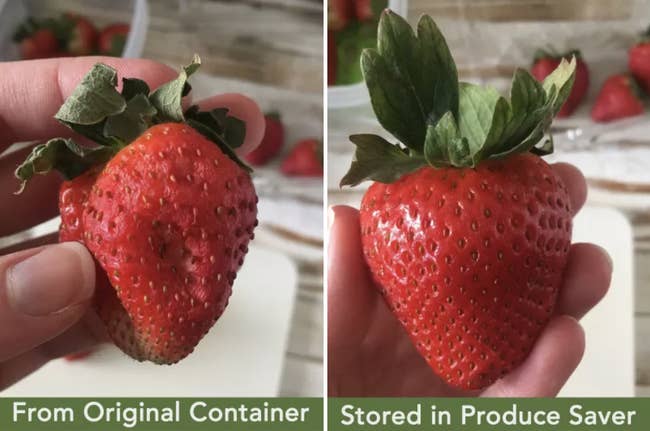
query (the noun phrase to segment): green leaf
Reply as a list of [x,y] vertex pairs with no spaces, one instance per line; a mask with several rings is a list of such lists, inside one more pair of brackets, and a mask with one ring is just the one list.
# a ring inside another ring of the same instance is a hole
[[35,146],[28,158],[15,170],[15,176],[22,182],[17,194],[22,192],[27,181],[37,174],[44,175],[54,170],[61,172],[66,179],[71,179],[83,173],[95,165],[107,162],[115,153],[115,149],[107,147],[99,147],[91,148],[78,145],[71,139],[56,138]]
[[504,134],[506,139],[504,139],[503,146],[511,146],[507,140],[512,140],[519,142],[526,137],[546,113],[545,105],[546,103],[546,94],[542,86],[536,79],[532,77],[528,71],[518,68],[514,74],[510,93],[512,113],[512,118]]
[[97,63],[90,71],[67,99],[55,115],[56,119],[68,125],[93,125],[103,121],[106,117],[123,112],[126,107],[126,101],[116,89],[117,79],[117,74],[116,70],[102,63]]
[[502,97],[500,97],[495,105],[490,128],[483,146],[478,152],[473,154],[473,165],[477,164],[484,158],[484,154],[492,152],[494,148],[498,148],[499,145],[507,139],[508,127],[512,119],[512,113],[510,104]]
[[544,79],[543,86],[548,98],[552,101],[552,115],[555,116],[559,111],[571,92],[572,87],[575,77],[576,61],[574,56],[570,62],[563,58],[559,66],[550,74]]
[[226,119],[224,136],[226,141],[231,148],[239,148],[243,144],[246,134],[246,126],[245,122],[235,117],[229,116]]
[[123,78],[122,81],[123,85],[121,93],[123,97],[127,102],[137,95],[149,96],[150,90],[149,86],[145,81],[135,78]]
[[356,184],[366,179],[391,181],[425,163],[435,168],[448,167],[473,168],[483,160],[507,157],[515,153],[530,152],[541,155],[552,151],[552,140],[548,139],[539,146],[549,128],[553,118],[569,95],[575,74],[575,57],[570,63],[565,60],[540,84],[526,70],[515,70],[509,101],[492,88],[458,82],[456,67],[443,37],[430,17],[423,17],[418,24],[417,35],[404,19],[389,11],[383,14],[378,28],[378,48],[364,51],[361,61],[373,108],[380,124],[410,150],[405,150],[373,135],[355,135],[351,139],[357,146],[352,166],[341,184]]
[[440,117],[449,111],[456,116],[458,112],[458,82],[456,68],[445,41],[432,19],[426,15],[419,21],[417,36],[405,20],[391,11],[387,11],[382,14],[378,29],[378,43],[377,50],[365,50],[362,56],[362,69],[370,95],[373,108],[378,119],[382,126],[408,147],[420,153],[423,149],[427,126],[436,123]]
[[412,172],[426,165],[424,158],[420,156],[415,156],[397,146],[390,143],[380,136],[368,134],[350,135],[350,139],[356,146],[355,154],[350,169],[340,182],[341,187],[347,185],[354,186],[366,180],[371,180],[386,183],[392,183],[404,175]]
[[245,170],[252,173],[252,169],[237,156],[233,149],[229,146],[224,137],[216,133],[212,128],[205,124],[189,117],[185,122],[192,127],[208,139],[215,143],[223,153]]
[[[499,130],[505,126],[502,122],[507,121],[508,113],[504,111],[504,102],[506,111],[510,108],[505,100],[494,88],[488,87],[484,87],[467,83],[460,83],[459,116],[458,124],[461,135],[466,138],[472,156],[479,153],[485,146],[491,133],[492,133],[491,139],[494,139],[494,135],[500,136]],[[488,144],[493,145],[493,141]],[[497,105],[499,110],[497,114]]]
[[199,68],[201,61],[198,55],[195,55],[191,64],[184,67],[179,75],[176,79],[161,86],[150,95],[150,101],[156,109],[158,113],[158,118],[160,122],[171,121],[176,122],[180,122],[184,121],[182,105],[182,97],[188,93],[190,87],[187,87],[187,78]]
[[103,133],[106,136],[110,136],[118,138],[123,142],[127,143],[134,140],[150,127],[151,120],[156,114],[156,110],[145,95],[141,93],[131,98],[128,102],[125,110],[120,114],[109,117],[105,123]]
[[238,148],[243,144],[246,133],[246,126],[243,121],[235,117],[228,115],[229,108],[216,108],[210,111],[199,111],[198,106],[192,106],[186,111],[185,116],[187,119],[191,119],[202,124],[208,128],[219,137],[220,141],[232,149]]
[[438,167],[451,166],[449,144],[460,138],[460,132],[453,116],[452,112],[446,112],[435,126],[430,124],[428,128],[425,140],[424,151],[424,157],[431,166]]

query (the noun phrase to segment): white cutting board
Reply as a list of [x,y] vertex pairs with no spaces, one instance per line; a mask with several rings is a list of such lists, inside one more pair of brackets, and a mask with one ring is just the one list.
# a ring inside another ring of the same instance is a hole
[[258,397],[277,396],[286,349],[289,327],[297,284],[297,271],[290,258],[263,248],[252,246],[236,279],[230,303],[223,315],[190,356],[172,367],[136,362],[111,345],[106,345],[86,359],[70,362],[63,360],[53,361],[19,383],[2,392],[2,396],[19,396],[154,397],[223,397]]
[[632,230],[628,221],[622,213],[614,209],[593,207],[586,207],[575,217],[573,242],[592,242],[605,248],[609,253],[613,261],[613,275],[610,288],[603,301],[585,316],[581,322],[585,330],[586,338],[586,351],[581,363],[558,396],[569,397],[634,397],[634,313],[633,258]]

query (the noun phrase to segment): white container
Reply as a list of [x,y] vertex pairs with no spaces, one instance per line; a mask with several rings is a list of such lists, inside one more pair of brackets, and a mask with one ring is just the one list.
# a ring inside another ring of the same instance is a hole
[[[369,102],[369,95],[364,81],[355,84],[330,86],[328,88],[328,109],[335,108],[342,108],[362,105]],[[408,12],[408,0],[389,0],[388,7],[399,15],[406,17]]]
[[[18,46],[11,40],[17,26],[29,16],[38,16],[39,4],[44,0],[0,0],[0,61],[20,60]],[[126,58],[136,58],[142,55],[149,22],[149,12],[147,0],[112,0],[110,9],[130,11],[130,29],[122,56]],[[105,3],[95,0],[87,3],[90,10],[94,7],[105,7]],[[84,11],[76,11],[82,14]]]

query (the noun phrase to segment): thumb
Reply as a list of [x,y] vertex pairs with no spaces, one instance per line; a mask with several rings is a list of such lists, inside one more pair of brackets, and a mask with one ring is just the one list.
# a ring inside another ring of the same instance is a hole
[[0,257],[0,362],[12,358],[52,339],[65,331],[83,316],[90,303],[95,287],[95,268],[93,258],[83,245],[75,242],[68,242],[27,250]]

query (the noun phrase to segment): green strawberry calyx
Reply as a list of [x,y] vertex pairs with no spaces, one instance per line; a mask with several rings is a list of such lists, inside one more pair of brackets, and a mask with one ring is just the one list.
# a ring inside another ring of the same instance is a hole
[[350,139],[356,148],[352,164],[340,184],[353,186],[367,180],[389,183],[424,166],[471,168],[484,160],[504,158],[516,153],[531,152],[540,155],[552,153],[552,141],[550,136],[539,146],[550,126],[551,122],[569,95],[574,80],[576,64],[575,57],[569,62],[563,59],[558,67],[541,84],[524,69],[517,69],[513,77],[509,100],[501,96],[495,89],[458,81],[457,69],[445,40],[431,17],[425,15],[419,21],[416,34],[404,19],[390,10],[384,10],[378,26],[377,49],[365,49],[361,58],[361,67],[370,96],[373,109],[380,124],[400,142],[395,146],[379,135],[365,134],[351,135]]
[[183,111],[182,100],[192,90],[187,78],[198,69],[201,63],[200,59],[196,54],[191,64],[182,68],[177,78],[162,85],[152,93],[144,80],[123,77],[121,93],[117,91],[117,70],[101,63],[95,64],[54,116],[57,120],[79,134],[93,141],[91,145],[77,143],[71,138],[54,138],[35,146],[28,158],[15,170],[15,176],[22,182],[18,194],[24,189],[26,183],[36,174],[44,175],[56,169],[68,180],[77,177],[93,167],[105,163],[153,125],[171,122],[184,122],[213,142],[229,157],[250,173],[250,168],[239,159],[234,150],[243,144],[246,130],[245,122],[228,114],[228,108],[218,108],[202,112],[196,104]]

